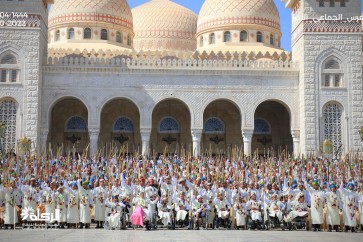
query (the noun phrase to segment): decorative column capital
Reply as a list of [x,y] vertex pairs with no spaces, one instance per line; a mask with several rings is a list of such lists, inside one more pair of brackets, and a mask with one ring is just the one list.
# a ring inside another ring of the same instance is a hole
[[242,130],[243,141],[246,142],[252,142],[253,130]]
[[195,141],[200,141],[201,139],[201,138],[203,131],[202,129],[193,129],[192,131],[191,129],[192,140]]
[[144,140],[149,140],[150,138],[151,133],[151,129],[140,129],[141,139]]
[[300,138],[300,130],[291,130],[291,134],[294,141],[298,141]]
[[98,137],[100,131],[101,130],[97,129],[93,128],[95,129],[89,129],[88,132],[90,137]]

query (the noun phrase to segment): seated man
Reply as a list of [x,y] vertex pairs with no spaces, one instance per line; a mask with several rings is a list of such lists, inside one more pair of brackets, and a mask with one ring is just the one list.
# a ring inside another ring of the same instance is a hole
[[176,222],[179,223],[183,223],[186,219],[188,215],[190,208],[189,202],[185,199],[185,193],[183,192],[181,192],[180,197],[176,199],[175,204],[174,202],[176,214]]
[[110,212],[107,218],[106,217],[106,222],[108,222],[109,229],[115,230],[114,229],[120,226],[120,220],[121,212],[120,214],[121,209],[125,206],[121,203],[119,203],[118,196],[116,195],[117,196],[112,196],[112,201],[109,201],[109,199],[106,199],[105,204],[107,208],[108,208]]
[[[291,203],[291,210],[288,214],[285,219],[285,222],[290,222],[299,217],[302,218],[307,218],[309,214],[307,205],[305,202],[305,198],[304,193],[300,192],[301,193],[298,193],[296,197],[297,201],[296,200],[292,202]],[[308,229],[308,224],[307,227]]]
[[157,206],[158,206],[158,215],[162,222],[165,227],[168,226],[170,229],[172,224],[171,217],[172,208],[171,204],[168,203],[168,198],[166,197],[164,197],[161,202],[159,202]]
[[216,209],[218,218],[217,220],[216,227],[218,228],[221,221],[222,220],[226,220],[228,228],[230,225],[229,218],[229,214],[230,206],[224,199],[222,193],[219,193],[215,199],[214,202]]
[[[198,194],[197,199],[193,199],[192,204],[192,216],[195,216],[196,222],[196,230],[199,230],[200,224],[200,219],[205,218],[206,218],[211,209],[209,205],[206,203],[204,203],[203,198],[203,197],[199,195]],[[191,223],[190,221],[190,225],[189,229],[191,229]]]
[[268,214],[270,217],[271,218],[278,219],[278,222],[282,221],[283,214],[282,211],[282,204],[281,202],[277,200],[277,194],[273,194],[270,201],[268,201],[269,206],[268,207]]
[[250,199],[247,203],[246,206],[246,208],[249,212],[250,210],[251,221],[252,219],[252,224],[251,229],[255,229],[257,225],[258,230],[259,229],[261,228],[262,217],[261,212],[261,202],[257,201],[256,198],[256,193],[254,192],[252,192]]
[[156,203],[158,200],[158,198],[153,201],[149,201],[151,200],[145,198],[145,192],[143,191],[141,192],[140,192],[138,197],[133,198],[133,203],[135,207],[135,210],[131,217],[131,221],[133,225],[139,225],[143,227],[144,225],[144,221],[146,221],[150,222],[152,214],[149,210],[149,203]]

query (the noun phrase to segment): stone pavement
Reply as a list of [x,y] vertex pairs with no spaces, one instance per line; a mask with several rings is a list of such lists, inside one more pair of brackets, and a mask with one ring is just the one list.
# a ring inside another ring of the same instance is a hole
[[97,242],[102,241],[132,242],[142,242],[146,241],[159,242],[185,242],[189,241],[212,242],[232,242],[236,241],[241,242],[268,242],[276,241],[280,242],[299,241],[307,242],[314,241],[325,242],[342,241],[346,242],[351,241],[362,241],[363,233],[339,233],[295,231],[246,231],[204,230],[196,231],[180,230],[172,231],[168,230],[146,231],[142,229],[122,231],[118,230],[110,231],[102,229],[98,230],[93,229],[85,230],[66,229],[64,230],[0,230],[0,242],[41,242],[46,241],[53,242],[78,242],[82,241]]

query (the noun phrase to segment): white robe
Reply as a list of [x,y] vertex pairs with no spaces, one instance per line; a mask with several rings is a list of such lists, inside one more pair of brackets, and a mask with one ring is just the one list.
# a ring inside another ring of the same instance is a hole
[[246,204],[244,203],[236,203],[234,206],[236,222],[236,226],[245,226],[246,224],[246,217],[245,208]]
[[79,207],[80,215],[80,222],[83,223],[88,224],[86,223],[91,223],[91,210],[90,205],[93,205],[93,202],[92,191],[88,190],[86,190],[82,187],[80,187],[79,190],[79,199],[80,203]]
[[342,197],[343,211],[344,225],[346,226],[355,227],[356,225],[356,215],[355,208],[357,204],[357,196],[355,192],[342,188],[340,188],[340,193]]
[[340,225],[340,224],[339,203],[337,194],[333,192],[329,192],[325,194],[326,206],[327,209],[326,222],[329,225]]
[[[29,185],[26,185],[21,188],[23,195],[23,201],[22,208],[25,209],[25,208],[29,209],[29,208],[36,212],[36,203],[38,200],[38,193],[37,189]],[[28,221],[31,221],[29,217]]]
[[319,190],[315,190],[308,185],[306,185],[307,189],[310,194],[311,202],[311,216],[312,224],[323,224],[323,206],[324,196],[323,192]]
[[281,209],[281,202],[279,201],[270,201],[270,204],[268,208],[269,216],[273,217],[277,216],[277,219],[278,217],[279,221],[281,221],[283,216]]
[[359,197],[358,204],[358,208],[360,216],[360,224],[363,225],[363,194],[360,194]]
[[162,222],[164,226],[171,224],[171,215],[170,210],[171,212],[171,206],[169,205],[163,205],[159,203],[158,206],[158,215]]
[[253,221],[257,220],[262,221],[262,216],[260,211],[259,210],[260,204],[261,203],[254,200],[249,200],[246,205],[246,209],[249,210],[251,210],[251,218]]
[[[189,210],[190,210],[190,206],[188,202],[185,200],[177,199],[176,203],[175,204],[176,217],[176,221],[184,221],[187,215]],[[181,206],[184,206],[184,209],[180,209]]]
[[104,221],[105,219],[105,201],[107,198],[107,190],[103,187],[98,187],[94,189],[95,210],[95,221]]
[[67,211],[67,222],[70,223],[78,223],[80,222],[79,209],[79,195],[78,190],[69,190],[68,208]]
[[67,199],[67,194],[64,190],[63,193],[57,192],[56,192],[55,196],[56,208],[59,209],[60,213],[59,220],[58,222],[63,223],[63,222],[67,222],[67,209],[66,205]]
[[[48,187],[46,187],[41,193],[41,203],[44,205],[45,209],[45,213],[52,214],[55,216],[55,192],[57,191],[52,190]],[[54,222],[56,221],[52,221],[48,220],[45,222]]]
[[19,196],[20,191],[16,188],[14,189],[10,187],[9,189],[4,189],[5,210],[4,219],[4,224],[7,224],[12,225],[18,223],[18,219],[17,215],[16,206],[19,206],[20,204],[20,194]]

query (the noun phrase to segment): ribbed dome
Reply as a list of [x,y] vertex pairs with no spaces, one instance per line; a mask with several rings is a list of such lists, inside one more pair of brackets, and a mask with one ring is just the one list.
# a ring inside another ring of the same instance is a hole
[[121,26],[131,31],[132,31],[133,25],[132,13],[126,0],[55,0],[55,3],[51,7],[49,14],[49,29],[55,26],[68,24],[73,25],[76,23],[89,22],[95,22],[100,23],[113,24]]
[[258,25],[265,26],[279,30],[280,30],[280,19],[278,11],[273,1],[274,0],[206,0],[200,11],[198,19],[198,34],[203,31],[207,31],[211,29],[221,28],[244,25]]
[[134,21],[134,31],[135,35],[134,40],[134,48],[138,50],[175,50],[194,51],[196,48],[196,39],[195,37],[197,25],[197,15],[192,11],[169,0],[152,0],[131,10]]

